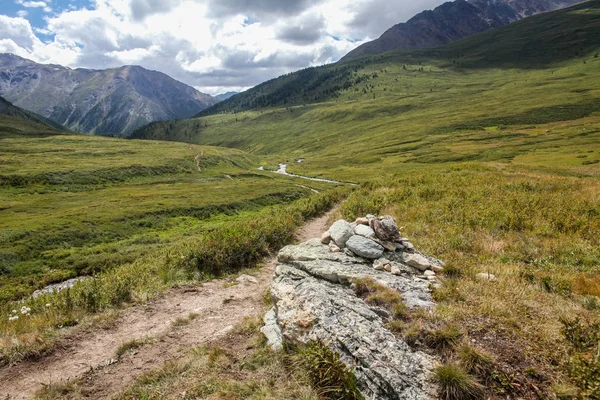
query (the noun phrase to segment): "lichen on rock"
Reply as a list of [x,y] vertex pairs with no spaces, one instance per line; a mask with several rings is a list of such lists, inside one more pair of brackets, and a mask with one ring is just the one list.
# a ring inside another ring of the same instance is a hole
[[[434,361],[430,355],[411,349],[403,339],[395,336],[386,327],[387,318],[385,312],[357,296],[352,288],[353,282],[366,278],[398,292],[408,310],[429,309],[434,306],[430,287],[436,273],[427,268],[427,275],[420,269],[404,263],[404,254],[410,254],[422,262],[419,267],[426,263],[442,269],[443,262],[401,245],[394,252],[386,251],[373,240],[359,235],[347,237],[348,222],[338,220],[336,227],[328,230],[335,242],[336,236],[345,240],[345,251],[333,251],[318,238],[298,245],[288,246],[279,251],[275,277],[271,287],[273,308],[264,320],[267,324],[263,329],[273,347],[281,348],[283,341],[298,344],[308,344],[314,341],[319,341],[339,353],[342,361],[353,368],[361,391],[366,399],[429,399],[435,397],[436,389],[431,379]],[[385,240],[392,238],[400,239],[399,231],[395,234],[390,232],[390,218],[380,218],[376,221],[385,221]],[[364,254],[353,245],[351,238],[359,238],[361,244],[376,252]],[[374,240],[384,240],[378,236]]]

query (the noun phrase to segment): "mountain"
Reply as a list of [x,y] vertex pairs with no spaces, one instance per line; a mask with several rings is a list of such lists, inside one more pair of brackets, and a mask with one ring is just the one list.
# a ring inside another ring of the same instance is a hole
[[212,105],[217,104],[218,100],[157,71],[150,71],[138,66],[127,66],[114,69],[102,70],[72,69],[57,65],[44,65],[10,54],[0,54],[0,95],[18,106],[41,115],[78,132],[99,134],[114,133],[127,135],[137,128],[152,121],[187,118]]
[[346,55],[342,60],[347,60],[369,54],[375,54],[398,49],[413,49],[438,47],[490,29],[500,27],[529,16],[556,10],[582,2],[582,0],[458,0],[445,3],[433,10],[424,11],[404,23],[398,24],[389,29],[379,38],[373,41],[363,44]]
[[8,135],[33,135],[35,134],[50,135],[65,133],[65,128],[45,118],[28,111],[15,106],[4,98],[0,97],[0,137],[5,137]]
[[[338,98],[344,92],[356,89],[370,91],[369,84],[380,72],[374,66],[380,64],[382,58],[392,58],[394,63],[414,64],[418,59],[429,60],[433,59],[442,61],[445,67],[481,68],[485,67],[530,68],[544,67],[553,62],[570,59],[597,50],[600,42],[600,31],[593,25],[600,22],[593,13],[575,12],[579,10],[590,10],[598,6],[598,0],[593,0],[569,8],[541,14],[495,29],[483,32],[438,48],[427,49],[400,50],[380,55],[346,60],[333,64],[305,69],[270,80],[256,86],[199,113],[197,117],[223,113],[232,113],[270,107],[288,107],[323,102]],[[369,68],[369,73],[365,74],[359,71]]]
[[215,96],[218,100],[222,101],[226,100],[235,95],[239,93],[240,92],[236,92],[233,91],[229,92],[228,92]]
[[[240,148],[254,152],[279,153],[284,149],[301,159],[312,149],[316,152],[341,147],[348,150],[372,142],[371,135],[383,132],[372,148],[374,153],[385,148],[380,142],[402,143],[419,143],[424,135],[434,131],[444,135],[460,121],[468,121],[472,127],[500,126],[512,121],[525,121],[533,124],[599,112],[600,56],[600,0],[592,0],[572,7],[527,18],[497,29],[489,30],[439,48],[395,51],[298,71],[261,84],[205,110],[193,119],[153,123],[137,130],[133,135],[138,138],[180,141]],[[419,136],[413,139],[404,139],[408,135]],[[426,139],[422,146],[429,146]]]

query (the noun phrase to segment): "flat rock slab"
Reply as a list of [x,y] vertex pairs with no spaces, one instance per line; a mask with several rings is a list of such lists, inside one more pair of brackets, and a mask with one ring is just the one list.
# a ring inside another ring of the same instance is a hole
[[[402,274],[396,275],[372,268],[372,261],[342,253],[330,253],[328,246],[322,245],[318,239],[296,246],[287,246],[279,252],[276,274],[271,289],[274,306],[273,313],[269,315],[269,329],[280,327],[281,335],[271,332],[271,336],[295,343],[307,343],[318,339],[340,354],[343,361],[353,367],[358,380],[360,389],[366,399],[398,399],[418,400],[435,398],[436,388],[430,379],[434,365],[431,357],[419,351],[414,351],[401,339],[394,336],[386,327],[380,310],[372,307],[356,296],[350,285],[351,281],[358,278],[370,277],[381,284],[399,291],[408,308],[433,307],[429,284],[410,273],[412,269],[408,267]],[[274,314],[276,323],[272,324]]]

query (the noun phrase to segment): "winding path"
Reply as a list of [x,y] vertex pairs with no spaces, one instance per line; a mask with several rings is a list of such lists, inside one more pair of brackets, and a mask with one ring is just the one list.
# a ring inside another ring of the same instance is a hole
[[[78,331],[63,339],[54,352],[38,361],[26,361],[14,366],[0,369],[0,400],[30,399],[46,385],[65,383],[78,380],[82,383],[84,395],[89,398],[100,399],[110,398],[130,386],[138,376],[154,369],[192,347],[222,338],[246,317],[255,316],[265,311],[263,297],[272,279],[276,259],[271,258],[255,276],[257,282],[245,281],[232,286],[230,281],[215,280],[194,286],[184,286],[169,290],[165,295],[146,304],[133,306],[122,311],[116,320],[109,327]],[[296,232],[296,239],[302,241],[321,236],[332,212],[308,222]],[[134,340],[146,343],[117,360],[116,353],[120,345]]]

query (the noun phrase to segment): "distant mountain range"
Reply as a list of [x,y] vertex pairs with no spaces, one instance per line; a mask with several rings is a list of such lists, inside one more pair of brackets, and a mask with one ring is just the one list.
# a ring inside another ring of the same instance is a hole
[[433,10],[424,11],[404,23],[397,24],[386,31],[380,38],[362,45],[347,54],[342,60],[346,60],[369,54],[375,54],[393,50],[428,48],[438,47],[489,29],[503,26],[520,19],[537,14],[552,11],[583,2],[583,0],[458,0],[445,3]]
[[232,91],[233,92],[228,92],[215,96],[218,100],[222,101],[226,100],[235,95],[239,93],[240,92],[236,92]]
[[129,134],[139,127],[154,121],[188,118],[217,103],[217,99],[180,82],[160,72],[147,70],[138,66],[129,66],[113,69],[102,70],[72,69],[57,65],[44,65],[10,54],[0,54],[0,95],[20,107],[29,110],[77,132],[99,134]]

